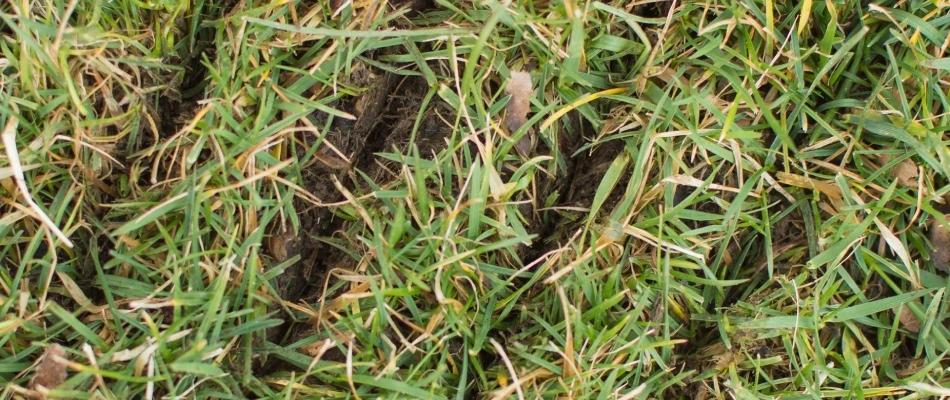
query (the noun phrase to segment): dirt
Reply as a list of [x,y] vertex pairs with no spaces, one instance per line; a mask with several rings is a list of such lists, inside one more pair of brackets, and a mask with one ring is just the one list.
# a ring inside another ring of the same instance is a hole
[[[320,126],[330,126],[325,139],[339,151],[330,150],[329,146],[320,146],[321,158],[334,159],[341,162],[314,162],[305,169],[303,187],[327,203],[343,201],[345,197],[334,187],[334,178],[355,195],[369,192],[361,173],[380,185],[398,179],[399,165],[376,155],[381,152],[406,154],[417,149],[420,157],[431,158],[443,150],[452,129],[446,122],[454,120],[454,109],[435,98],[425,109],[415,138],[410,137],[428,87],[423,79],[418,77],[403,77],[365,67],[369,70],[361,77],[368,88],[360,97],[340,100],[330,106],[356,116],[356,120],[346,120],[319,113],[313,116]],[[568,240],[571,232],[580,227],[581,218],[571,219],[556,211],[537,211],[552,193],[560,193],[553,207],[590,207],[597,184],[612,160],[623,151],[623,142],[615,141],[567,159],[568,168],[555,177],[544,174],[536,174],[536,203],[522,205],[521,210],[527,221],[527,231],[540,237],[532,246],[520,246],[516,251],[520,259],[519,268]],[[357,263],[348,253],[325,242],[334,241],[346,248],[355,249],[360,247],[345,234],[351,223],[333,215],[333,207],[311,207],[301,200],[296,205],[299,210],[308,210],[301,214],[301,226],[307,227],[292,240],[303,242],[302,261],[285,271],[282,282],[294,282],[281,288],[280,296],[284,301],[317,304],[326,296],[328,300],[336,297],[335,293],[324,293],[323,288],[332,285],[328,271],[336,267],[354,269]],[[590,127],[580,121],[580,114],[571,113],[557,140],[560,154],[571,155],[592,132]],[[278,344],[288,344],[313,334],[313,327],[301,321],[273,329],[267,336]],[[552,153],[549,143],[541,142],[533,149],[536,155]],[[312,135],[301,134],[298,138],[301,147],[314,145]],[[619,198],[619,193],[609,198],[604,208],[609,211]],[[325,359],[340,358],[334,348],[325,355]]]
[[[356,60],[352,66],[352,74],[342,78],[348,84],[362,89],[359,95],[344,97],[327,106],[351,115],[356,119],[337,118],[316,110],[308,118],[321,132],[320,136],[307,132],[295,132],[294,141],[298,156],[317,146],[317,154],[301,168],[302,187],[326,205],[346,200],[336,182],[356,197],[372,192],[366,178],[381,185],[401,178],[399,165],[378,156],[381,152],[405,154],[415,151],[422,157],[431,158],[443,150],[454,129],[448,123],[455,120],[455,110],[436,96],[423,109],[423,100],[431,88],[422,77],[398,75]],[[538,236],[532,244],[517,246],[512,265],[519,267],[529,264],[548,252],[564,245],[582,225],[599,183],[613,160],[624,151],[624,141],[609,141],[579,153],[578,149],[597,134],[578,112],[570,112],[554,138],[534,137],[534,145],[520,149],[527,156],[560,154],[565,160],[564,168],[556,168],[556,175],[536,173],[530,196],[525,192],[513,201],[527,201],[519,206],[528,233]],[[334,214],[339,210],[332,206],[319,207],[301,198],[294,198],[301,230],[294,232],[284,225],[268,227],[268,236],[264,244],[265,266],[275,266],[286,260],[300,258],[270,282],[280,300],[287,303],[315,305],[337,297],[339,293],[324,293],[324,287],[333,287],[333,268],[356,269],[357,262],[351,254],[365,252],[349,232],[353,223]],[[200,87],[208,76],[200,57],[207,57],[213,66],[215,54],[208,48],[180,63],[186,70],[181,79],[168,79],[171,87],[155,111],[160,140],[174,135],[192,116],[200,99],[194,92],[183,92],[182,88]],[[309,321],[297,321],[295,316],[284,312],[277,301],[270,309],[287,323],[266,331],[263,339],[283,347],[315,333]],[[609,213],[620,200],[630,176],[627,171],[601,209],[601,214]],[[409,18],[437,6],[430,0],[395,1],[395,6],[409,6]],[[293,368],[280,360],[260,358],[254,370],[262,374]],[[378,61],[381,57],[405,49],[395,46],[374,51],[363,55]],[[326,360],[341,360],[342,356],[335,347],[322,356]],[[306,95],[328,95],[330,88],[315,86]],[[300,77],[290,73],[280,76],[281,85],[288,85]],[[138,148],[147,147],[153,139],[144,137]],[[413,137],[413,129],[420,111],[423,116]],[[503,178],[512,173],[514,169],[502,171]],[[553,204],[543,204],[554,195]],[[230,7],[219,10],[226,14]]]
[[[400,75],[374,67],[389,55],[406,51],[399,45],[362,54],[375,63],[354,59],[350,76],[341,77],[349,86],[361,88],[359,95],[344,97],[327,106],[356,117],[350,120],[315,111],[308,118],[323,135],[314,135],[312,131],[294,133],[295,153],[301,155],[316,147],[317,154],[301,168],[300,186],[327,205],[347,200],[338,185],[358,197],[373,192],[368,180],[381,185],[403,179],[399,164],[378,155],[382,153],[411,154],[431,159],[444,150],[453,130],[456,110],[436,96],[428,104],[423,101],[431,88],[423,77]],[[268,311],[287,322],[255,338],[257,345],[266,340],[280,346],[288,346],[310,336],[328,334],[280,304],[318,305],[339,297],[331,271],[335,269],[357,270],[359,261],[352,255],[370,252],[351,234],[360,223],[341,217],[338,206],[317,206],[300,197],[293,199],[301,229],[294,231],[284,224],[268,226],[263,250],[265,271],[288,260],[297,260],[269,283],[277,295]],[[578,153],[598,132],[575,110],[562,119],[554,138],[535,135],[531,146],[518,146],[522,158],[560,153],[566,164],[552,175],[537,173],[531,188],[511,200],[517,202],[528,233],[538,236],[530,245],[517,245],[509,266],[519,268],[564,245],[582,227],[598,187],[611,163],[626,150],[624,140],[610,140]],[[119,142],[114,156],[141,173],[135,176],[140,187],[151,187],[151,159],[134,160],[131,155],[173,136],[193,118],[203,99],[201,90],[207,83],[207,65],[214,65],[216,56],[209,37],[198,41],[193,54],[168,61],[184,69],[164,76],[147,77],[144,86],[168,84],[158,103],[145,109],[157,124],[157,133],[144,128],[132,141]],[[721,251],[727,279],[751,278],[747,288],[766,284],[767,255],[759,231],[739,231],[724,249],[718,246],[708,255],[715,260]],[[806,226],[813,218],[802,208],[773,223],[772,246],[775,275],[796,276],[809,247]],[[707,322],[683,321],[677,334],[690,340],[673,348],[677,358],[672,365],[681,370],[717,368],[723,360],[702,353],[721,341],[720,332]],[[96,272],[91,266],[110,257],[114,244],[107,240],[96,248],[78,248],[85,256],[77,281],[96,305],[107,299],[95,280]],[[950,233],[935,221],[929,221],[927,259],[943,272],[950,268]],[[778,283],[771,283],[771,289],[750,297],[739,288],[705,304],[709,315],[782,289]],[[781,343],[752,337],[738,346],[755,359],[781,354]],[[433,0],[390,0],[390,5],[409,8],[403,19],[392,20],[393,28],[438,6]],[[520,332],[515,310],[489,336],[505,345]],[[617,206],[632,175],[629,167],[601,208],[598,221]],[[264,375],[273,372],[295,370],[294,366],[274,358],[255,358],[254,372]],[[636,6],[636,14],[651,18],[666,17],[673,2],[660,1]],[[902,186],[915,187],[918,171],[910,159],[892,171]],[[829,347],[841,341],[841,327],[830,323],[822,327],[818,344]],[[865,295],[871,301],[895,295],[883,281],[868,283]],[[903,328],[916,333],[921,323],[905,308],[893,312]],[[704,199],[689,208],[711,214],[721,214],[723,205]],[[682,160],[689,174],[703,181],[713,174],[712,167],[693,168],[692,161]],[[657,324],[670,312],[657,300],[646,318]],[[682,184],[674,189],[672,203],[678,205],[697,189]],[[490,350],[478,353],[481,365],[498,365],[499,359]],[[55,292],[47,298],[69,308],[76,308],[74,300]],[[222,16],[243,5],[235,0],[227,0],[215,13]],[[330,348],[321,359],[342,362],[345,358],[338,348]],[[773,192],[771,202],[780,211],[794,206]],[[791,134],[797,146],[805,146],[808,136],[797,127]],[[462,340],[456,337],[449,342],[450,352],[457,356],[465,348]],[[397,321],[383,332],[390,337],[393,331],[409,332],[413,329]],[[180,175],[174,162],[159,172],[159,178]],[[684,220],[689,229],[709,227],[712,221]],[[731,171],[719,170],[712,181],[729,183]],[[734,276],[750,263],[758,268],[753,276]],[[331,88],[315,87],[303,95],[329,95]],[[281,85],[288,85],[299,76],[289,73],[278,80]],[[343,4],[335,0],[304,1],[316,8],[322,3]],[[499,81],[488,82],[489,91],[501,90]],[[943,212],[950,212],[950,204],[932,205]],[[737,350],[731,350],[728,357],[746,357]],[[514,169],[501,170],[502,178],[510,177]],[[778,139],[768,130],[766,144]],[[2,261],[0,267],[12,269],[10,260]],[[117,182],[105,180],[101,186],[118,186]],[[101,198],[100,203],[108,203],[118,196]],[[719,194],[723,200],[732,201],[731,194]],[[900,349],[901,354],[914,354],[913,349]],[[701,381],[694,381],[694,390],[700,390]],[[198,160],[214,155],[202,152]],[[106,210],[94,210],[100,219]],[[465,398],[480,397],[474,391]],[[553,204],[543,203],[553,196]],[[715,347],[717,354],[728,353]]]

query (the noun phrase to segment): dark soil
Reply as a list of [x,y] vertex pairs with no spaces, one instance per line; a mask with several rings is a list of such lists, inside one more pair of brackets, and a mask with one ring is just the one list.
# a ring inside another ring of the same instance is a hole
[[[454,121],[456,110],[436,97],[423,108],[423,101],[430,88],[422,77],[397,75],[356,60],[348,84],[362,88],[360,95],[341,98],[328,106],[356,117],[352,119],[338,118],[315,110],[309,121],[322,132],[319,137],[311,132],[295,133],[296,154],[300,155],[315,147],[317,154],[301,168],[302,187],[328,206],[317,206],[298,197],[294,200],[300,222],[300,232],[287,232],[284,224],[268,226],[268,241],[265,246],[265,268],[299,256],[298,260],[270,283],[282,302],[315,305],[334,297],[332,269],[355,269],[358,262],[347,249],[359,254],[361,247],[347,232],[353,223],[338,215],[334,204],[346,200],[338,185],[356,196],[371,192],[367,179],[380,185],[400,179],[398,164],[379,157],[379,153],[417,154],[429,159],[444,149],[454,130],[447,121]],[[595,133],[578,112],[571,112],[554,140],[536,138],[531,155],[550,155],[556,151],[565,157],[566,167],[558,169],[556,175],[536,174],[531,198],[525,197],[513,200],[526,202],[519,207],[528,232],[538,236],[531,245],[516,247],[517,260],[510,260],[519,267],[531,263],[549,251],[563,245],[582,225],[584,212],[556,210],[563,207],[583,209],[590,207],[599,182],[612,161],[624,151],[624,141],[610,141],[574,155]],[[202,85],[206,77],[201,57],[215,58],[210,48],[180,61],[186,73],[171,81],[169,93],[157,106],[160,140],[174,135],[192,116],[200,98],[193,92],[183,94],[182,89]],[[263,339],[281,346],[288,345],[321,330],[297,315],[287,314],[276,300],[270,311],[286,321],[283,325],[267,330]],[[420,16],[438,6],[430,0],[406,0],[394,5],[410,7],[407,17]],[[294,368],[280,360],[259,358],[254,370],[264,374]],[[400,46],[375,50],[366,55],[379,61],[384,56],[406,51]],[[608,213],[620,199],[620,189],[602,207]],[[293,73],[280,76],[281,85],[288,85],[301,78]],[[322,356],[327,360],[341,359],[341,354],[335,348]],[[554,193],[558,194],[553,204],[542,204]],[[630,174],[618,181],[618,187],[625,186]],[[412,131],[421,112],[422,117],[414,136]],[[223,7],[218,11],[226,14],[231,7]],[[312,87],[310,95],[322,89]],[[514,169],[501,172],[511,175]]]

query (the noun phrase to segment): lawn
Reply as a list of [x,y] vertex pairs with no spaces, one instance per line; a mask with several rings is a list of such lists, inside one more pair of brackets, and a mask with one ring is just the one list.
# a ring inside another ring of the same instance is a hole
[[199,398],[504,399],[925,398],[950,395],[947,273],[950,263],[950,6],[946,0],[825,1],[723,0],[693,1],[211,0],[5,0],[0,12],[0,398]]

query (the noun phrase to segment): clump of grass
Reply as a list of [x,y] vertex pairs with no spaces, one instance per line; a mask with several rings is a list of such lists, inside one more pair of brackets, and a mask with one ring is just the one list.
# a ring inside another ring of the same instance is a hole
[[[0,126],[6,126],[0,169],[0,306],[0,372],[5,395],[26,394],[43,349],[62,344],[70,375],[49,394],[67,398],[108,397],[597,398],[946,396],[945,263],[939,246],[947,209],[948,41],[947,7],[933,2],[838,3],[716,2],[711,3],[543,2],[110,2],[54,0],[43,6],[18,1],[0,5]],[[531,89],[512,93],[510,82]]]

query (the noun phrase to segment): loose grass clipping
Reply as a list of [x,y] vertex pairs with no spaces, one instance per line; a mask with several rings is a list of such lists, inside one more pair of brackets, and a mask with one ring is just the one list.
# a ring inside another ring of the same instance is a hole
[[19,121],[15,116],[10,116],[0,135],[0,140],[5,148],[9,164],[13,172],[14,179],[21,193],[29,208],[33,213],[49,230],[55,236],[61,240],[67,247],[72,248],[73,244],[68,238],[35,202],[28,188],[22,167],[20,161],[15,139],[16,131]]

